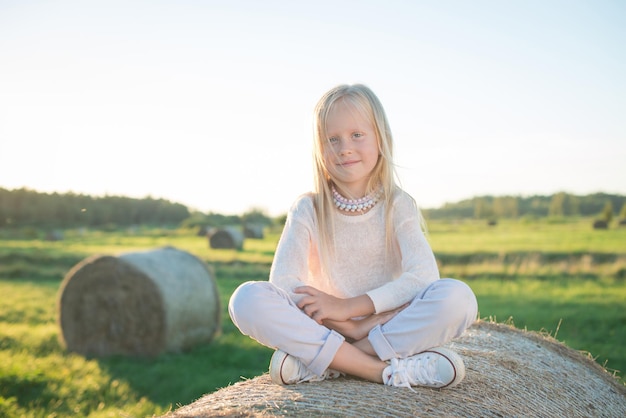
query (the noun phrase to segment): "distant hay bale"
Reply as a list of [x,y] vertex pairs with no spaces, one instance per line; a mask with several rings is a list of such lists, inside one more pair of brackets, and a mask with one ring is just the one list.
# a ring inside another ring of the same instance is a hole
[[239,250],[243,249],[244,235],[242,231],[234,227],[223,227],[221,228],[217,228],[211,231],[209,235],[209,244],[212,249],[235,249]]
[[608,222],[604,220],[595,220],[593,224],[593,228],[596,229],[608,229]]
[[395,388],[346,377],[320,382],[286,386],[274,385],[267,374],[226,387],[167,414],[167,418],[194,417],[270,417],[283,416],[306,417],[314,416],[335,417],[533,417],[626,417],[626,387],[590,358],[549,337],[533,332],[522,331],[506,325],[478,321],[462,337],[447,345],[463,356],[466,366],[466,379],[454,388],[440,390],[416,387],[417,394],[406,388]]
[[197,236],[201,237],[205,237],[209,235],[210,233],[211,227],[207,226],[201,226],[198,228],[197,235]]
[[51,230],[53,231],[48,231],[45,236],[45,240],[48,241],[61,241],[64,239],[64,235],[62,231],[58,230]]
[[149,251],[124,254],[119,256],[93,256],[82,261],[69,271],[61,285],[58,302],[58,320],[61,330],[61,341],[68,350],[90,356],[128,355],[135,356],[153,356],[166,352],[176,352],[190,348],[198,344],[210,342],[220,329],[220,301],[215,279],[205,263],[187,252],[168,247]]
[[244,234],[245,238],[256,239],[263,239],[264,237],[264,226],[261,224],[247,224],[245,225],[244,226]]

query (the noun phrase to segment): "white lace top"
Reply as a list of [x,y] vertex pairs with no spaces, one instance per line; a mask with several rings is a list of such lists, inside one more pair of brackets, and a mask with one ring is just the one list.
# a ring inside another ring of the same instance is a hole
[[384,204],[379,204],[363,215],[353,216],[335,213],[335,251],[329,277],[324,277],[321,272],[319,253],[319,236],[317,230],[317,221],[311,193],[300,196],[292,206],[288,214],[287,221],[277,247],[270,274],[270,282],[287,291],[296,302],[303,296],[292,293],[294,288],[306,284],[338,297],[353,297],[366,294],[372,299],[377,313],[394,309],[413,299],[421,289],[439,278],[439,272],[434,255],[421,229],[419,215],[413,200],[405,191],[398,191],[394,197],[392,214],[395,237],[392,253],[385,255],[385,235]]

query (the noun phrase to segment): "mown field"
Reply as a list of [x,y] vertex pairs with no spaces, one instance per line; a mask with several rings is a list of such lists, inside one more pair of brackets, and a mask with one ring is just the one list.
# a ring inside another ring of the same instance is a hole
[[[0,239],[0,408],[0,416],[49,417],[59,416],[140,417],[159,415],[219,388],[266,372],[271,351],[240,335],[228,318],[226,307],[229,296],[239,283],[248,280],[266,280],[278,236],[269,232],[264,240],[246,240],[243,251],[211,250],[206,239],[195,235],[195,231],[147,229],[134,229],[119,232],[65,231],[63,241],[50,242],[38,240]],[[467,282],[477,294],[481,318],[501,322],[513,322],[516,327],[549,333],[572,348],[590,353],[598,362],[624,381],[622,371],[626,371],[626,248],[626,228],[593,231],[589,219],[558,222],[536,221],[531,222],[511,221],[490,227],[481,222],[433,222],[429,224],[429,238],[440,263],[442,276],[458,278]],[[59,343],[59,330],[56,320],[56,301],[61,280],[70,268],[87,256],[143,250],[170,245],[194,254],[214,267],[222,303],[222,332],[213,342],[184,353],[163,355],[153,359],[115,358],[87,358],[66,352]]]

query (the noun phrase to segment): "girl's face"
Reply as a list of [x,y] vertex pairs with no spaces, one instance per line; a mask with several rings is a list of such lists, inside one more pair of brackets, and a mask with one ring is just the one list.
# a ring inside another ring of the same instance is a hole
[[353,197],[360,198],[366,194],[368,181],[377,163],[379,156],[379,147],[374,127],[369,119],[347,102],[342,100],[334,105],[326,120],[326,129],[327,137],[324,146],[324,161],[329,172],[338,187]]

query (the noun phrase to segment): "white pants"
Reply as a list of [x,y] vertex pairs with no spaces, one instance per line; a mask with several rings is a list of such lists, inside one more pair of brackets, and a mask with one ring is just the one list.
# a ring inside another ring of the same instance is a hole
[[[229,313],[232,320],[242,333],[253,338],[263,345],[276,349],[280,349],[300,359],[313,373],[320,375],[328,368],[345,338],[337,332],[317,323],[298,308],[285,291],[266,281],[245,282],[238,287],[231,297],[229,304]],[[477,310],[477,301],[471,289],[463,282],[452,279],[442,279],[434,282],[420,292],[410,305],[395,316],[385,324],[374,327],[369,333],[368,338],[379,358],[386,361],[392,358],[404,358],[421,352],[430,348],[442,345],[459,336],[476,320]]]

